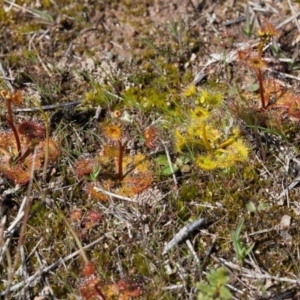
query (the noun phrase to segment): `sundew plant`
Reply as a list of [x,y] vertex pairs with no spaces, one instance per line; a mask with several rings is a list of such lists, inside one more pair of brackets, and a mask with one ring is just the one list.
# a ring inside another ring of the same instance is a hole
[[195,86],[189,86],[183,94],[194,99],[196,105],[186,117],[184,125],[179,127],[175,130],[175,148],[177,152],[188,152],[193,156],[197,166],[204,170],[223,169],[234,165],[238,162],[242,162],[246,160],[248,156],[248,148],[243,140],[237,127],[226,124],[226,116],[220,115],[218,108],[222,103],[223,99],[222,94],[206,90],[200,90],[198,93]]

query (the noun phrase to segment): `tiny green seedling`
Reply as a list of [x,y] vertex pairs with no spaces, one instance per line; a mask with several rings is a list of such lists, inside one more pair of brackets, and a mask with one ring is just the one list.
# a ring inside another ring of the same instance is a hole
[[226,285],[228,282],[230,278],[226,274],[226,270],[222,267],[220,267],[220,268],[212,270],[207,274],[207,277],[208,283],[200,282],[197,285],[199,292],[197,299],[198,300],[215,300],[213,299],[222,300],[227,300],[232,299],[232,296],[229,290]]
[[246,204],[246,209],[247,207],[248,212],[253,213],[264,211],[269,209],[270,207],[271,206],[267,203],[263,203],[261,202],[260,201],[258,205],[256,205],[251,201]]
[[255,18],[250,18],[250,9],[248,1],[247,3],[246,10],[245,15],[246,13],[246,27],[241,29],[243,30],[242,31],[245,36],[249,38],[251,38],[251,37],[253,33],[254,26],[255,20]]
[[299,68],[299,65],[296,65],[296,61],[298,56],[299,45],[297,42],[297,44],[292,57],[289,63],[288,64],[289,71],[296,70],[300,69]]
[[99,176],[101,170],[101,166],[99,165],[98,165],[93,169],[92,174],[91,172],[88,176],[88,180],[93,181],[93,182],[98,180],[98,176]]
[[245,258],[250,254],[253,249],[255,245],[254,243],[252,244],[247,248],[242,244],[240,234],[241,236],[241,231],[244,223],[244,219],[242,219],[239,223],[235,231],[231,231],[231,236],[233,244],[234,249],[236,253],[237,259],[242,265],[243,265]]
[[156,158],[156,162],[158,167],[158,171],[159,175],[165,176],[169,176],[173,174],[174,173],[178,172],[179,168],[177,164],[172,164],[172,170],[169,164],[168,159],[166,155],[161,155]]

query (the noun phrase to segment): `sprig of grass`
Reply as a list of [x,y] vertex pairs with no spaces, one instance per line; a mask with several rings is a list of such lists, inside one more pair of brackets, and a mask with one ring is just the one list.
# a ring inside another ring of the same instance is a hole
[[255,19],[253,16],[251,19],[250,14],[250,9],[249,4],[247,1],[246,10],[246,26],[245,28],[241,28],[242,31],[246,37],[251,38],[251,35],[252,37],[254,27]]
[[298,56],[299,44],[297,43],[295,48],[294,51],[293,55],[289,63],[288,62],[288,67],[290,71],[294,70],[299,69],[299,65],[296,65],[296,61]]
[[235,231],[231,231],[231,236],[234,249],[238,261],[243,265],[245,258],[250,254],[253,249],[255,245],[254,243],[247,247],[241,242],[241,234],[242,228],[244,224],[244,219],[242,219],[239,223]]

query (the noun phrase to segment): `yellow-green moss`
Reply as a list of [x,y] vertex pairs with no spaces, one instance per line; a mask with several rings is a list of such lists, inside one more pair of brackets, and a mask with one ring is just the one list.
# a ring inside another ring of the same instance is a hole
[[199,187],[195,185],[185,184],[187,185],[183,185],[180,190],[179,193],[178,197],[184,202],[186,202],[195,201],[195,200],[199,194]]

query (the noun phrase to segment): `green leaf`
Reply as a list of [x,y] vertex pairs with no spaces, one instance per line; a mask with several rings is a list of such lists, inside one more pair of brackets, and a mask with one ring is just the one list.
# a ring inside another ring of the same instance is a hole
[[229,290],[226,286],[230,278],[226,275],[226,271],[223,267],[219,267],[221,268],[211,270],[207,275],[208,284],[203,282],[197,283],[197,287],[199,290],[197,300],[228,300],[232,298],[232,296]]
[[253,84],[248,85],[246,89],[247,89],[247,91],[251,92],[255,92],[259,90],[259,85],[257,83],[253,83]]
[[253,249],[255,245],[255,243],[254,243],[250,246],[249,247],[245,252],[245,256],[249,255]]
[[267,203],[259,203],[257,210],[260,211],[266,210],[270,209],[270,205]]
[[180,168],[176,165],[172,164],[173,172],[172,171],[170,167],[171,166],[167,166],[162,169],[161,174],[167,176],[169,176],[173,174],[174,173],[176,173],[179,169]]
[[251,201],[247,203],[246,206],[247,209],[250,213],[255,212],[256,212],[256,208],[254,203]]
[[228,288],[225,286],[221,286],[220,289],[219,293],[220,295],[219,299],[225,300],[229,300],[232,299],[232,295]]
[[47,12],[38,10],[36,9],[32,9],[33,12],[38,16],[43,19],[52,23],[53,21],[54,23],[54,20],[52,16]]
[[241,232],[244,222],[244,221],[243,217],[241,221],[240,221],[236,230],[236,237],[239,239]]
[[101,166],[99,165],[97,165],[94,169],[92,173],[88,176],[88,180],[92,181],[96,181],[101,170]]
[[192,160],[190,156],[191,155],[185,154],[184,155],[180,155],[176,160],[176,163],[180,166],[190,163]]
[[156,158],[156,163],[162,166],[164,166],[168,165],[168,159],[166,155],[161,155]]

